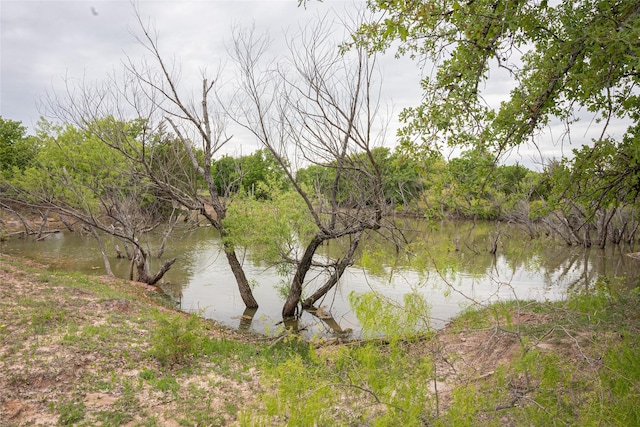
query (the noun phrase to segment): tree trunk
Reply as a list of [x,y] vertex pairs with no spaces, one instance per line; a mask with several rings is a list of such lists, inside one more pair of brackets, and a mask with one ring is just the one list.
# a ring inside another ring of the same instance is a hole
[[8,205],[4,204],[5,203],[0,203],[0,207],[1,207],[16,215],[21,222],[25,230],[24,235],[26,236],[25,237],[29,235],[34,234],[34,232],[30,225],[28,220],[22,216],[19,212]]
[[[610,216],[605,208],[603,209],[604,213],[603,214],[601,227],[599,231],[600,232],[599,241],[600,239],[599,246],[600,249],[604,249],[606,245],[608,234],[609,227],[610,223],[614,216],[617,208],[613,207]],[[615,242],[615,237],[614,240]]]
[[67,220],[64,215],[60,214],[58,215],[60,220],[63,223],[69,232],[74,232],[74,230],[71,224]]
[[243,269],[237,257],[235,252],[231,246],[225,243],[224,246],[224,251],[232,271],[235,277],[242,300],[247,308],[258,308],[258,304],[254,297]]
[[124,259],[125,257],[122,252],[118,244],[115,245],[115,250],[117,255],[115,256],[119,259]]
[[325,284],[309,297],[304,300],[302,304],[303,308],[311,308],[319,299],[323,297],[336,285],[348,266],[352,264],[355,251],[359,244],[361,233],[358,233],[351,242],[348,252],[337,264],[335,270]]
[[129,280],[134,280],[134,271],[135,259],[133,258],[130,259],[129,272]]
[[591,230],[590,225],[585,223],[584,225],[583,223],[584,231],[583,247],[588,248],[590,248],[592,245],[591,233],[590,232]]
[[150,274],[148,261],[149,255],[142,249],[139,246],[136,250],[136,255],[134,259],[137,270],[137,281],[151,285],[155,285],[159,281],[175,262],[177,258],[165,261],[158,271],[154,276]]
[[494,255],[497,253],[498,243],[501,232],[501,230],[499,230],[499,222],[498,224],[498,230],[496,234],[494,239],[493,239],[491,247],[489,253],[490,251],[490,254]]
[[91,226],[91,230],[94,237],[97,241],[99,246],[106,272],[110,277],[115,277],[115,276],[111,268],[109,260],[102,241],[99,235],[93,226],[92,228]]
[[38,234],[37,235],[37,239],[40,239],[43,233],[45,228],[48,221],[49,211],[49,209],[47,209],[42,216],[42,222],[39,228]]
[[149,278],[150,276],[148,264],[147,255],[141,248],[135,248],[135,254],[133,260],[137,271],[136,280],[143,283],[148,283]]
[[150,277],[148,282],[145,282],[151,285],[155,285],[159,281],[175,262],[178,258],[172,258],[172,259],[165,261],[158,271],[154,276]]
[[288,296],[283,307],[282,314],[283,318],[296,317],[297,308],[301,298],[302,292],[302,286],[307,273],[311,267],[313,257],[317,249],[324,240],[318,233],[308,245],[302,258],[299,263],[294,277],[292,281]]

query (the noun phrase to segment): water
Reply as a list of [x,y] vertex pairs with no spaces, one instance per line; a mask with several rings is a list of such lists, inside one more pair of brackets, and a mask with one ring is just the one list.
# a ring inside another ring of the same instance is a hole
[[[548,239],[532,240],[516,228],[486,223],[459,222],[429,223],[422,221],[402,221],[404,238],[412,242],[410,255],[398,256],[394,245],[387,239],[369,237],[361,246],[366,249],[367,258],[347,270],[337,289],[318,304],[333,317],[322,319],[305,311],[298,324],[309,335],[328,335],[338,330],[352,329],[354,338],[361,335],[361,327],[348,302],[348,294],[376,291],[395,301],[401,301],[405,294],[415,292],[422,294],[431,304],[430,325],[440,327],[467,306],[509,299],[557,300],[564,297],[568,290],[592,289],[601,277],[608,277],[621,286],[634,287],[640,274],[640,262],[624,255],[632,249],[613,246],[605,250],[568,247]],[[182,310],[199,313],[226,325],[271,334],[279,331],[280,314],[284,300],[277,289],[285,283],[274,267],[261,264],[258,249],[241,253],[247,277],[256,283],[254,294],[261,307],[255,313],[247,312],[238,293],[234,277],[220,248],[219,237],[215,229],[204,227],[197,230],[175,232],[166,249],[163,259],[174,257],[178,259],[160,285]],[[97,243],[91,238],[68,233],[56,233],[39,242],[16,239],[0,244],[0,251],[7,254],[27,257],[48,265],[51,269],[80,271],[92,274],[105,274]],[[127,277],[129,261],[115,258],[115,243],[107,236],[104,243],[114,256],[110,260],[113,271],[120,277]],[[319,257],[332,258],[338,249],[338,243],[322,247]],[[488,252],[499,231],[498,248],[495,256]],[[159,238],[155,236],[149,244],[152,249]]]

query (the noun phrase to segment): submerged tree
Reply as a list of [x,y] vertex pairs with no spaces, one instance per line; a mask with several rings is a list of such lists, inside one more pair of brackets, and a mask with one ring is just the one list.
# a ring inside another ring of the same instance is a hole
[[[214,157],[232,139],[226,132],[226,122],[221,113],[218,92],[218,74],[212,77],[202,76],[199,99],[195,100],[184,96],[178,84],[179,70],[161,54],[157,37],[137,14],[140,35],[139,40],[150,56],[150,62],[136,62],[129,58],[125,63],[122,77],[114,76],[101,86],[70,85],[66,94],[48,101],[50,112],[64,122],[72,123],[94,136],[107,147],[120,153],[153,188],[155,194],[186,210],[198,212],[221,234],[225,256],[234,275],[243,301],[247,307],[258,307],[244,270],[233,246],[228,243],[224,223],[227,213],[227,200],[220,191],[212,174]],[[122,121],[133,115],[141,122],[141,132],[133,145],[120,130],[102,128],[100,119],[107,117]]]
[[[331,41],[330,31],[322,19],[316,25],[310,26],[289,41],[288,58],[274,64],[264,64],[269,45],[267,38],[257,38],[253,32],[237,33],[232,52],[237,62],[242,80],[237,104],[231,113],[235,121],[245,127],[271,152],[285,172],[313,224],[311,229],[297,237],[299,244],[283,247],[282,256],[295,265],[293,276],[287,289],[282,314],[285,318],[295,316],[300,304],[310,306],[332,289],[350,264],[364,231],[380,229],[386,207],[381,169],[373,150],[382,140],[376,139],[377,93],[375,58],[362,49],[342,54]],[[330,169],[330,182],[323,184],[323,188],[306,186],[296,179],[296,171],[302,166],[313,165]],[[350,243],[340,258],[327,263],[320,263],[314,256],[322,244],[337,239]],[[327,268],[329,272],[326,281],[302,301],[308,273],[315,267]]]
[[[37,208],[79,221],[98,241],[108,274],[113,275],[99,232],[112,235],[123,242],[126,248],[130,248],[131,268],[131,279],[135,268],[137,280],[152,285],[156,284],[175,262],[175,258],[165,261],[155,273],[151,273],[149,265],[151,253],[144,241],[144,235],[159,225],[161,204],[152,200],[151,187],[124,155],[105,146],[95,135],[69,125],[62,127],[41,120],[36,138],[39,148],[37,156],[31,160],[31,166],[13,177],[5,196],[14,203]],[[129,139],[132,146],[136,145],[136,138],[141,129],[136,122],[126,123],[105,120],[100,125],[103,129],[116,128]]]
[[545,220],[546,225],[562,237],[566,243],[588,247],[594,244],[603,249],[607,242],[618,243],[632,243],[637,240],[640,227],[637,202],[640,192],[640,125],[636,125],[620,142],[609,139],[600,140],[592,147],[584,147],[574,150],[574,157],[563,161],[550,171],[550,177],[556,189],[554,196],[549,198],[550,207],[554,209],[551,217]]

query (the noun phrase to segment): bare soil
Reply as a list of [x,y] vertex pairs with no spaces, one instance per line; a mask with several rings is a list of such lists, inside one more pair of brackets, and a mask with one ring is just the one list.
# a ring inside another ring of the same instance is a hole
[[[73,424],[73,409],[82,411],[85,420],[94,420],[83,425],[145,425],[145,419],[155,419],[155,425],[177,426],[185,410],[200,405],[195,394],[206,397],[206,410],[218,414],[221,425],[232,422],[236,414],[230,407],[240,402],[250,402],[259,388],[259,375],[254,369],[236,366],[222,367],[213,363],[201,369],[176,373],[166,379],[178,393],[163,391],[140,380],[141,373],[148,372],[159,375],[162,371],[156,362],[145,355],[149,348],[149,338],[154,326],[152,310],[172,311],[159,302],[155,289],[144,284],[106,278],[98,279],[117,290],[112,298],[88,288],[60,286],[53,283],[44,267],[25,261],[18,262],[0,254],[0,426],[11,426]],[[213,336],[250,341],[258,338],[238,334],[211,324],[206,332]],[[133,290],[134,298],[120,297],[117,291],[126,285]],[[118,417],[126,422],[108,422]]]
[[[17,261],[3,256],[0,263],[0,425],[9,426],[65,424],[61,421],[61,404],[73,403],[84,411],[84,419],[97,420],[101,414],[120,411],[127,414],[125,425],[144,425],[145,417],[152,417],[158,425],[169,426],[177,425],[193,396],[176,396],[169,392],[160,391],[139,380],[140,374],[146,371],[160,372],[154,361],[146,356],[153,325],[149,318],[149,309],[171,311],[157,301],[154,288],[138,283],[106,278],[98,279],[115,290],[127,286],[132,289],[136,299],[99,295],[91,289],[55,285],[49,278],[45,268],[26,261]],[[408,347],[419,357],[426,352],[438,354],[438,378],[430,384],[434,392],[438,392],[442,409],[446,409],[450,391],[459,384],[483,379],[518,355],[522,347],[515,334],[493,327],[483,330],[468,331],[445,329],[427,344]],[[220,413],[220,425],[235,424],[238,403],[251,404],[260,390],[260,371],[255,367],[230,366],[223,370],[213,362],[204,368],[175,374],[180,393],[207,396],[206,410]],[[105,327],[118,331],[118,336],[104,336],[114,342],[101,342],[100,332],[95,332],[96,346],[75,342],[75,337],[83,335],[82,331],[104,331]],[[262,338],[241,334],[212,324],[207,333],[217,336],[252,343]],[[136,387],[134,408],[125,408],[132,384]],[[529,323],[546,322],[544,315],[534,316],[530,314],[521,320]],[[319,344],[320,352],[335,352],[335,345]],[[87,385],[103,384],[102,388]]]

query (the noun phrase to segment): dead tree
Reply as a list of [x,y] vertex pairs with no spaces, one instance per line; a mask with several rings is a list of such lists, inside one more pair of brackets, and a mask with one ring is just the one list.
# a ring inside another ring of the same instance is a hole
[[[88,86],[81,84],[70,87],[64,97],[49,100],[50,109],[56,117],[79,127],[94,135],[110,148],[119,152],[133,164],[137,173],[149,182],[158,196],[188,211],[197,212],[220,232],[223,250],[236,280],[241,297],[247,307],[258,308],[242,265],[233,247],[227,242],[224,221],[227,214],[226,200],[216,187],[211,173],[213,157],[232,139],[226,133],[226,122],[220,113],[222,109],[218,104],[218,75],[212,78],[202,75],[199,99],[185,98],[178,84],[179,71],[174,63],[167,62],[159,49],[158,36],[153,33],[137,11],[138,28],[132,32],[149,54],[150,62],[137,62],[130,58],[126,59],[122,75],[114,75],[101,86]],[[132,126],[105,126],[106,118],[119,123],[128,123]],[[139,132],[135,139],[127,137],[137,122]],[[138,253],[139,261],[145,258]]]
[[[232,54],[237,63],[242,80],[237,101],[230,113],[235,121],[250,131],[275,157],[302,199],[314,222],[316,231],[309,241],[300,242],[300,251],[288,255],[296,264],[282,311],[283,318],[295,316],[299,311],[307,275],[313,267],[322,265],[313,258],[320,246],[327,241],[350,239],[349,248],[340,258],[324,266],[328,271],[328,280],[305,301],[303,305],[311,305],[334,287],[346,269],[352,262],[362,234],[368,230],[377,230],[382,226],[383,214],[386,208],[383,191],[381,170],[372,152],[376,144],[382,143],[382,131],[376,136],[377,97],[379,88],[374,58],[359,48],[342,54],[331,40],[327,20],[321,20],[303,30],[289,41],[288,57],[277,63],[264,64],[270,43],[265,37],[258,37],[251,31],[236,31]],[[326,188],[306,189],[295,178],[297,168],[309,164],[331,169],[333,180]]]

